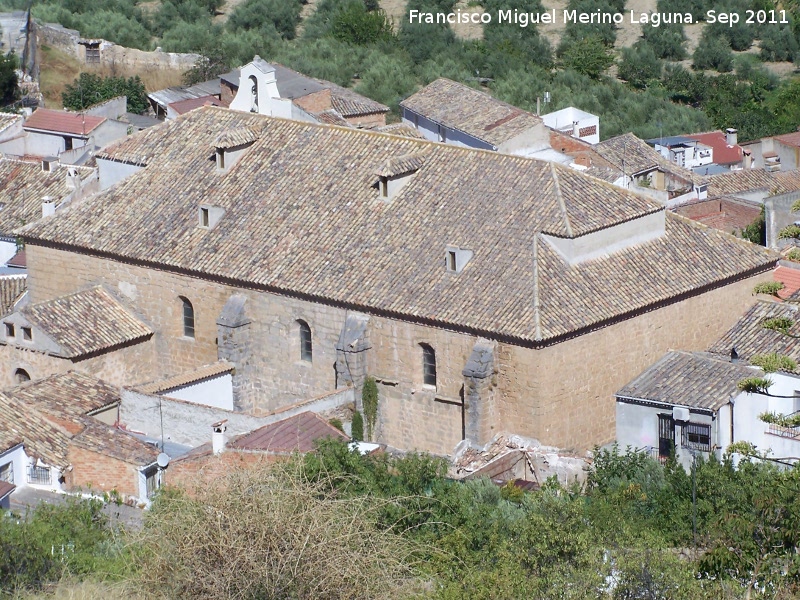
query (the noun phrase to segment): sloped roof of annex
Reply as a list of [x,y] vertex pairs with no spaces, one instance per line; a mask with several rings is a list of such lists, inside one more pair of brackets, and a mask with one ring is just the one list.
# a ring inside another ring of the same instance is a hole
[[[206,106],[162,125],[138,133],[99,154],[98,158],[148,166],[119,184],[23,231],[28,243],[56,245],[78,251],[123,258],[281,293],[536,346],[623,318],[651,306],[769,269],[778,256],[767,250],[669,213],[665,215],[666,234],[604,257],[569,265],[542,235],[571,239],[665,210],[660,204],[561,166],[525,158],[352,129],[303,123]],[[216,170],[213,142],[221,132],[240,127],[261,127],[260,137],[227,173]],[[426,155],[414,177],[389,201],[379,196],[375,174],[387,160],[414,153]],[[473,250],[474,255],[460,274],[448,272],[444,262],[447,245]],[[199,203],[219,205],[226,212],[213,229],[197,227]]]

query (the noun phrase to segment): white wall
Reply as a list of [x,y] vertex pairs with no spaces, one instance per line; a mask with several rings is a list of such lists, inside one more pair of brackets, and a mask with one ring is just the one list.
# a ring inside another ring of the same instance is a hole
[[[0,265],[4,265],[16,254],[17,250],[17,246],[15,242],[12,242],[0,240]],[[1,232],[7,234],[11,234],[11,232]]]
[[234,409],[232,383],[232,377],[230,373],[226,373],[221,376],[181,388],[164,393],[164,396],[177,399],[231,411]]
[[0,467],[9,463],[13,463],[13,479],[12,483],[18,487],[22,487],[26,485],[26,468],[29,461],[27,456],[21,443],[15,447],[0,454]]
[[[417,115],[415,120],[415,113],[406,109],[402,109],[403,113],[402,121],[411,127],[415,127],[427,140],[434,141],[441,141],[440,134],[440,126],[433,121],[421,115]],[[451,128],[442,126],[445,133],[445,143],[456,146],[470,148],[489,150],[495,150],[493,145]]]
[[[754,444],[759,451],[771,450],[774,457],[789,456],[800,457],[800,440],[782,437],[768,433],[769,425],[759,419],[757,415],[767,412],[773,412],[785,415],[800,410],[800,398],[777,398],[754,394],[742,393],[734,399],[734,431],[735,441],[747,441]],[[772,395],[789,396],[800,390],[800,380],[797,376],[773,373],[766,376],[774,382],[769,391]]]
[[99,174],[100,190],[107,189],[118,182],[139,171],[145,167],[99,158],[97,159]]
[[[25,142],[25,153],[30,155],[41,156],[56,156],[65,150],[65,141],[63,137],[57,135],[53,135],[34,132],[28,132]],[[74,143],[74,148],[84,144]]]

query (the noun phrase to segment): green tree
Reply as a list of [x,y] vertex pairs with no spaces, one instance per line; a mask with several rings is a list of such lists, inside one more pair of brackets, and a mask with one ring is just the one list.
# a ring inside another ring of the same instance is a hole
[[367,376],[364,381],[362,391],[362,404],[367,427],[366,432],[368,440],[372,441],[375,431],[375,427],[377,422],[378,402],[379,395],[377,386],[373,377]]
[[361,413],[356,410],[353,415],[352,419],[351,432],[351,436],[354,441],[364,441],[364,426],[363,417]]
[[663,24],[658,27],[652,27],[649,23],[642,26],[643,38],[652,48],[658,58],[673,61],[681,61],[685,59],[687,55],[685,46],[687,41],[682,24]]
[[764,207],[762,205],[760,216],[752,223],[741,230],[740,234],[742,238],[759,245],[766,246],[766,236],[765,213]]
[[778,25],[765,28],[765,32],[761,40],[759,57],[765,61],[796,61],[800,48],[796,37],[790,26],[776,26]]
[[149,106],[144,85],[138,76],[128,78],[120,77],[101,77],[95,74],[83,72],[72,84],[68,84],[62,94],[62,101],[65,108],[78,111],[115,97],[125,95],[127,99],[129,111],[140,114],[146,112]]
[[636,88],[646,88],[649,83],[660,79],[663,63],[656,55],[652,47],[646,43],[638,43],[632,47],[622,49],[622,57],[619,64],[618,77]]
[[731,71],[733,67],[733,55],[729,44],[726,38],[721,36],[712,34],[710,29],[706,29],[703,34],[700,42],[694,53],[692,68],[699,70],[713,69],[721,73],[726,73]]
[[383,10],[368,11],[360,0],[356,0],[335,15],[331,29],[332,36],[341,41],[357,45],[368,45],[393,37],[392,26]]
[[18,61],[16,56],[12,51],[5,55],[0,55],[0,102],[2,106],[6,106],[16,101],[19,97],[18,79],[16,73],[18,66]]
[[600,38],[593,36],[589,36],[573,43],[562,53],[559,64],[564,69],[570,69],[595,79],[608,69],[614,61],[613,55]]
[[293,39],[296,34],[296,28],[299,23],[302,6],[298,0],[247,0],[236,7],[229,17],[227,25],[230,30],[234,32],[242,30],[258,30],[269,25],[273,26],[284,39]]

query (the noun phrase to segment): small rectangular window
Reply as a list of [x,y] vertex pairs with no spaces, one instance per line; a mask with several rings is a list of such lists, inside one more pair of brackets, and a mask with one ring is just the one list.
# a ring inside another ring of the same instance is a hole
[[15,328],[14,324],[10,323],[4,323],[5,327],[5,329],[6,337],[11,338],[15,337]]
[[209,209],[201,207],[200,210],[200,225],[203,227],[209,227],[210,220],[209,217]]
[[382,197],[387,198],[388,196],[388,178],[384,177],[380,177],[380,193]]
[[30,327],[22,327],[23,339],[27,341],[31,341],[32,339],[32,331]]
[[9,483],[14,484],[13,461],[4,465],[0,466],[0,480]]
[[225,153],[224,149],[218,149],[217,152],[217,164],[218,168],[224,170],[225,168]]
[[33,465],[29,465],[27,471],[27,480],[29,484],[47,485],[51,485],[51,471],[49,467],[42,467]]
[[455,272],[457,270],[456,253],[455,251],[448,251],[448,270]]
[[694,423],[689,422],[683,428],[683,446],[697,450],[707,452],[711,451],[711,425]]

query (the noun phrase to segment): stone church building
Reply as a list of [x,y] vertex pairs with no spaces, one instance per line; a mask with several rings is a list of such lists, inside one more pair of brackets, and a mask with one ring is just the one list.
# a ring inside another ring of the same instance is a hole
[[[449,454],[462,438],[485,444],[496,432],[514,432],[565,448],[583,449],[614,438],[615,391],[670,348],[703,349],[728,329],[753,301],[751,288],[775,266],[775,256],[764,249],[670,213],[662,205],[560,165],[373,132],[304,123],[205,106],[164,124],[138,133],[97,155],[101,180],[119,182],[100,193],[25,228],[31,305],[52,307],[55,300],[75,293],[104,295],[105,310],[127,315],[130,334],[86,357],[60,358],[113,372],[117,383],[133,384],[173,375],[222,359],[233,363],[234,407],[257,415],[346,386],[360,386],[366,375],[374,376],[380,389],[377,440],[395,447]],[[34,352],[47,353],[50,346],[30,347],[0,337],[3,385],[13,384],[14,373]],[[86,311],[83,326],[89,330],[116,317]],[[109,357],[123,354],[126,368],[116,368]]]

